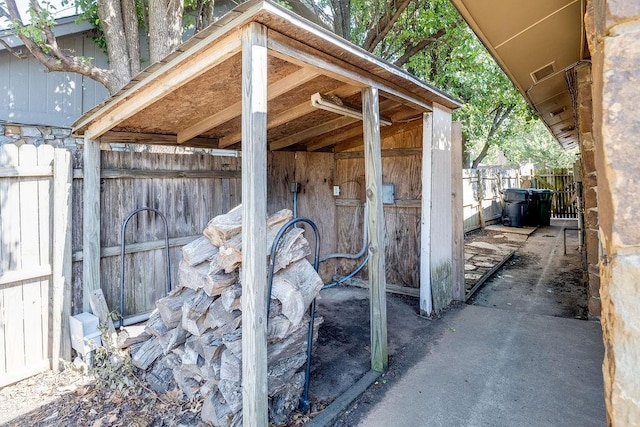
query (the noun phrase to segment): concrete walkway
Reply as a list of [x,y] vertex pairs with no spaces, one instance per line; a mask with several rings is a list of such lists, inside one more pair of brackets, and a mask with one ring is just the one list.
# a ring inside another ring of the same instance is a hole
[[447,314],[438,326],[440,338],[416,364],[390,385],[368,412],[363,404],[349,415],[349,423],[365,426],[600,426],[606,425],[605,416],[601,365],[603,357],[600,323],[465,305],[462,309]]

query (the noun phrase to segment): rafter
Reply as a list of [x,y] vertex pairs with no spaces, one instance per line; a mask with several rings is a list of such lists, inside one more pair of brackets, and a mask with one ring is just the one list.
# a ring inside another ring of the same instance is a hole
[[[180,144],[234,118],[240,116],[243,102],[239,101],[222,110],[198,121],[179,131],[177,135],[177,140]],[[275,98],[287,92],[292,89],[305,83],[319,76],[319,71],[308,68],[302,68],[271,84],[267,90],[268,96],[268,100]]]
[[336,130],[349,125],[353,123],[360,122],[360,120],[352,117],[342,117],[326,122],[320,125],[315,126],[273,142],[269,144],[269,149],[273,151],[291,146],[303,141],[324,133]]
[[[311,113],[317,109],[308,101],[306,101],[268,118],[267,125],[267,129],[271,129]],[[341,97],[348,97],[361,91],[360,87],[355,87],[351,85],[343,85],[327,93]],[[219,148],[226,148],[240,142],[242,137],[241,132],[236,132],[220,138]]]

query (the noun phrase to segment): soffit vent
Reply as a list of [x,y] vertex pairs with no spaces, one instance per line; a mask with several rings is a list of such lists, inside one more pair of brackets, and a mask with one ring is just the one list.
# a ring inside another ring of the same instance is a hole
[[548,64],[541,68],[532,72],[531,75],[532,78],[535,84],[536,83],[550,76],[555,73],[555,62],[551,62],[553,63]]

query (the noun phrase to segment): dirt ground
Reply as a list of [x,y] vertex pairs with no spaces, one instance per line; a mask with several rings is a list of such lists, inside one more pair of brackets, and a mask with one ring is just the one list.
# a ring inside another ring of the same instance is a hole
[[[104,363],[89,376],[70,368],[59,374],[47,372],[0,390],[0,425],[19,426],[203,426],[198,417],[202,402],[196,400],[184,401],[178,393],[156,394],[139,381],[130,366]],[[468,301],[473,304],[559,316],[584,318],[586,310],[586,294],[581,282],[581,265],[575,232],[568,232],[568,255],[562,255],[562,232],[560,227],[547,227],[538,230],[518,249],[516,254]],[[312,402],[311,417],[345,391],[369,370],[369,307],[367,290],[349,287],[339,287],[321,292],[317,313],[324,317],[313,359],[310,392]],[[435,326],[448,311],[457,309],[459,305],[453,305],[439,317],[427,319],[418,316],[418,299],[390,294],[388,300],[389,371],[354,403],[350,411],[337,421],[336,426],[351,426],[354,421],[350,414],[363,411],[377,401],[384,390],[419,360],[425,351],[437,351],[438,339]],[[476,233],[476,241],[514,243],[490,233]],[[308,422],[309,416],[294,412],[287,425],[300,426]]]

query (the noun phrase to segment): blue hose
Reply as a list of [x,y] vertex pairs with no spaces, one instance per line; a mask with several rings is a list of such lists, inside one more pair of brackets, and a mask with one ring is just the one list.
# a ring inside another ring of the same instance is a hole
[[346,276],[345,276],[340,279],[330,283],[322,287],[321,290],[329,289],[345,282],[353,277],[361,271],[367,263],[369,259],[369,255],[367,255],[359,266]]

